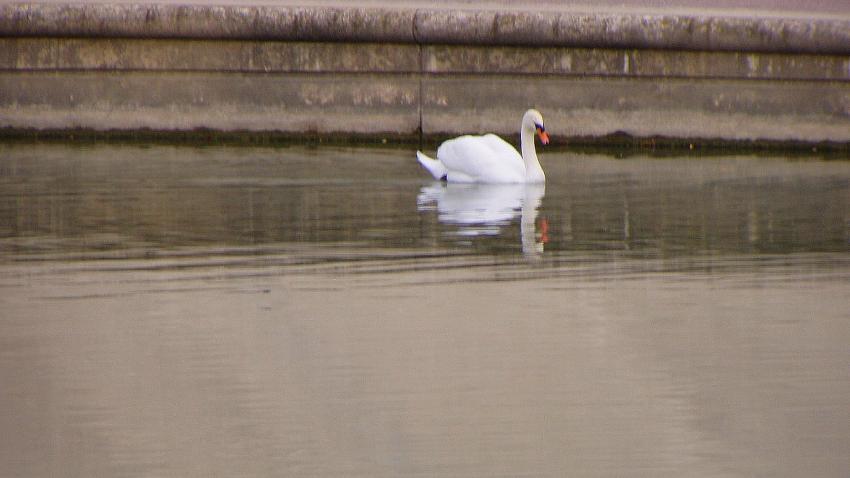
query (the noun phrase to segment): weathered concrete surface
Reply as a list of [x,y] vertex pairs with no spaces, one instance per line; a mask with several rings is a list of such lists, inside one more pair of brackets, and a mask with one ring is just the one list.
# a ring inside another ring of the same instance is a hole
[[149,128],[159,130],[189,130],[200,128],[219,130],[270,131],[320,133],[347,132],[370,134],[416,134],[419,127],[419,80],[409,75],[257,75],[216,73],[212,72],[178,73],[132,71],[128,72],[68,72],[0,73],[0,125],[18,128],[62,129],[89,128],[97,130]]
[[257,72],[293,72],[338,73],[350,72],[417,73],[420,68],[420,50],[416,45],[388,43],[343,43],[309,42],[162,39],[17,37],[13,38],[0,38],[0,70],[30,71],[35,70],[123,70],[178,71]]
[[185,38],[263,40],[294,40],[299,41],[322,40],[346,41],[411,42],[413,38],[411,28],[414,12],[391,9],[372,10],[361,8],[329,8],[250,6],[244,7],[201,5],[119,4],[0,4],[0,36],[71,36],[96,37]]
[[822,11],[808,20],[801,10],[789,14],[743,11],[725,15],[703,9],[626,9],[603,2],[603,9],[543,0],[538,3],[485,0],[457,10],[458,1],[440,0],[434,5],[408,0],[393,3],[377,0],[362,0],[343,6],[325,0],[276,0],[270,4],[255,4],[247,0],[225,0],[225,5],[211,6],[192,0],[185,4],[137,4],[121,0],[105,3],[6,3],[0,0],[0,128],[59,129],[190,131],[198,128],[223,131],[414,136],[492,131],[514,135],[519,114],[534,105],[545,113],[554,137],[602,136],[617,132],[641,136],[850,143],[850,8]]
[[551,135],[564,137],[585,136],[604,136],[618,131],[641,137],[660,135],[676,138],[712,138],[738,140],[845,141],[850,140],[850,82],[757,82],[742,80],[695,80],[660,78],[627,79],[623,78],[493,77],[447,75],[430,78],[423,83],[423,131],[429,135],[442,135],[461,130],[474,131],[492,131],[507,135],[517,134],[520,117],[526,105],[535,106],[544,112]]
[[599,78],[515,75],[403,75],[348,74],[326,75],[300,74],[231,74],[208,72],[58,72],[0,73],[0,125],[23,128],[61,129],[65,128],[187,130],[202,128],[226,131],[275,131],[287,133],[347,133],[416,136],[421,125],[424,135],[436,136],[468,132],[495,132],[507,135],[516,134],[520,113],[533,105],[544,111],[551,134],[556,137],[601,136],[621,131],[637,136],[663,135],[676,138],[714,138],[734,140],[847,141],[850,136],[850,82],[756,82],[745,80],[642,78]]
[[419,46],[395,43],[360,43],[147,39],[103,38],[19,38],[0,38],[0,70],[24,71],[43,70],[118,70],[252,72],[369,73],[419,73],[440,74],[449,73],[618,76],[623,77],[736,78],[790,80],[850,80],[850,56],[776,53],[698,52],[686,51],[555,47],[551,48],[442,45]]
[[741,18],[665,15],[615,14],[554,14],[550,12],[468,12],[431,11],[418,13],[415,24],[416,38],[425,43],[455,44],[604,47],[609,48],[650,48],[719,51],[743,51],[845,53],[850,52],[850,21],[837,19],[806,20],[777,18]]
[[792,80],[850,80],[850,55],[827,55],[741,52],[703,52],[672,50],[582,48],[558,47],[549,48],[430,45],[422,47],[422,69],[429,73],[516,73],[538,75],[630,77],[729,78]]
[[754,51],[850,54],[850,16],[833,15],[820,18],[727,16],[697,12],[685,13],[580,12],[575,10],[539,9],[532,6],[527,10],[481,9],[378,6],[338,6],[154,4],[108,3],[1,3],[0,8],[0,36],[57,36],[317,41],[407,42],[421,44],[463,44],[682,49],[708,51]]

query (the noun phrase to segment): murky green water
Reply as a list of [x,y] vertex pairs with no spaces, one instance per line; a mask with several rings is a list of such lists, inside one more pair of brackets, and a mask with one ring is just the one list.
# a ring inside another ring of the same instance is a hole
[[547,186],[446,186],[428,181],[409,150],[20,146],[0,147],[0,468],[6,476],[848,476],[850,456],[850,162],[775,158],[625,159],[565,153],[542,154]]

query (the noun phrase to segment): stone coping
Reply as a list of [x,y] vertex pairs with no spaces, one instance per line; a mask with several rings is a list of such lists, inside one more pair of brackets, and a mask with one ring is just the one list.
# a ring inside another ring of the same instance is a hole
[[381,6],[201,5],[197,4],[183,5],[146,3],[0,3],[0,37],[98,37],[358,42],[556,47],[568,47],[834,54],[850,54],[850,17],[767,17],[723,16],[707,13],[684,14],[551,11],[539,10],[463,10],[431,8]]

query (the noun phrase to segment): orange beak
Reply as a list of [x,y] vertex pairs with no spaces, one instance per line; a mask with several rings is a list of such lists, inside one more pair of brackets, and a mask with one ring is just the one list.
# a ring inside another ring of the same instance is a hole
[[549,143],[549,137],[547,132],[538,128],[537,129],[537,133],[540,138],[541,141],[544,145]]

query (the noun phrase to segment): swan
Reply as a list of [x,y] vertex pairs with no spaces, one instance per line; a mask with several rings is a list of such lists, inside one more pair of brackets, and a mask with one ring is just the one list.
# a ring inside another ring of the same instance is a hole
[[520,130],[521,140],[521,156],[513,146],[494,134],[479,136],[466,135],[445,141],[438,147],[436,159],[431,158],[420,151],[416,152],[418,161],[437,179],[455,183],[545,183],[545,176],[537,157],[534,142],[535,134],[539,135],[543,144],[548,144],[549,138],[544,127],[542,115],[536,109],[529,109],[523,116]]

